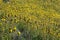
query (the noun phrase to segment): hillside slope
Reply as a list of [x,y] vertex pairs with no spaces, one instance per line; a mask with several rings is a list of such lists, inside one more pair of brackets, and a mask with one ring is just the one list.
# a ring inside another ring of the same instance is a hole
[[0,39],[1,40],[60,40],[60,0],[0,0],[0,36],[1,34]]

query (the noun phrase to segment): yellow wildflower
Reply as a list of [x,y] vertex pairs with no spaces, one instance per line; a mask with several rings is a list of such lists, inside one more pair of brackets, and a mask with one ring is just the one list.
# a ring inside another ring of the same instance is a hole
[[3,18],[0,20],[4,21],[7,19]]
[[9,33],[12,33],[12,29],[10,27],[9,29]]
[[17,32],[18,36],[22,33],[21,32]]
[[13,31],[16,31],[16,27],[15,28],[14,26]]
[[18,21],[20,20],[16,20],[16,24]]

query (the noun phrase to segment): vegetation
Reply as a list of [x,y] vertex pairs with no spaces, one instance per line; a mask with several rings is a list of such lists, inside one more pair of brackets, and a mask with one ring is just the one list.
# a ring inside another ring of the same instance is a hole
[[0,40],[60,40],[60,1],[58,0],[0,0]]

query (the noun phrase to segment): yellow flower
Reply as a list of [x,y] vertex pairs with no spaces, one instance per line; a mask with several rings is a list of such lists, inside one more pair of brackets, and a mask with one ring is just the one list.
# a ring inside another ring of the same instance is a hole
[[12,33],[12,29],[10,27],[9,29],[9,33]]
[[17,32],[18,36],[22,33],[21,32]]
[[14,26],[13,31],[16,31],[16,27],[15,28]]
[[7,19],[3,18],[0,20],[4,21]]
[[16,20],[16,24],[18,21],[20,20]]
[[12,33],[12,29],[8,31],[10,32],[8,33]]

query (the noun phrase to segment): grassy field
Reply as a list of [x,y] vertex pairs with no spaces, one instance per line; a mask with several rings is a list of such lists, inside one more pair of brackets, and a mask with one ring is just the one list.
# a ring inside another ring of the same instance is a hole
[[60,0],[0,0],[0,40],[60,40]]

